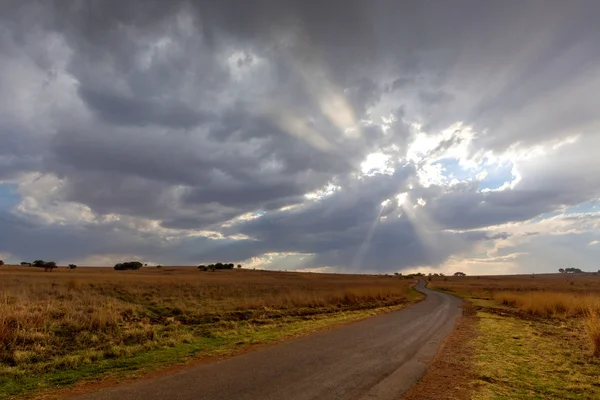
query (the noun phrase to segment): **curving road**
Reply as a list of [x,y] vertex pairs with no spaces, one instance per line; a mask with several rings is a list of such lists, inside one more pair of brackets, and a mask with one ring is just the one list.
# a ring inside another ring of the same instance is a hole
[[213,363],[195,366],[180,372],[150,380],[145,380],[76,397],[80,400],[156,400],[160,399],[179,400],[307,400],[311,399],[328,400],[358,399],[397,400],[425,373],[426,362],[432,358],[444,338],[452,331],[457,317],[461,315],[461,299],[425,288],[425,283],[422,279],[415,288],[427,295],[426,299],[403,310],[370,318],[339,328],[275,345],[253,352]]

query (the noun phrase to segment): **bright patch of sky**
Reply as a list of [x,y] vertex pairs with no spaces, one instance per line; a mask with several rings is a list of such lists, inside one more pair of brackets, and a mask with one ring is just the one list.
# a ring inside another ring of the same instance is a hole
[[394,168],[389,166],[390,155],[385,154],[380,152],[376,152],[368,155],[365,160],[361,164],[361,170],[364,175],[371,176],[375,174],[390,174],[390,175],[394,173]]
[[310,272],[304,268],[306,263],[312,259],[315,255],[308,253],[284,252],[270,252],[258,257],[254,257],[244,261],[244,268],[248,269],[252,268],[263,269],[296,270],[301,269],[305,272]]
[[414,135],[407,152],[407,159],[414,162],[418,163],[427,159],[432,162],[444,157],[450,157],[458,159],[461,163],[466,165],[472,163],[468,156],[470,143],[477,136],[470,127],[460,122],[458,122],[436,134],[431,134],[420,131],[420,125],[414,126],[417,131]]
[[404,192],[397,195],[396,198],[398,206],[403,206],[405,203],[408,197],[408,193],[406,192]]
[[477,181],[479,190],[486,191],[504,189],[518,178],[515,175],[513,164],[505,161],[497,163],[487,163],[483,162],[475,166],[465,166],[458,158],[443,158],[432,163],[423,165],[418,172],[418,176],[420,181],[424,186],[437,185],[451,186],[460,182]]

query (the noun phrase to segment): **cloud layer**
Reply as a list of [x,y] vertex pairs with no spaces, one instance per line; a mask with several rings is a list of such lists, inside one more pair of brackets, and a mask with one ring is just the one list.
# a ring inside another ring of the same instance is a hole
[[[600,246],[587,245],[598,240],[595,203],[600,196],[599,170],[600,122],[596,104],[600,86],[599,6],[595,1],[577,1],[577,7],[557,1],[515,3],[355,1],[214,1],[126,1],[4,2],[0,17],[0,255],[13,262],[40,257],[102,265],[132,257],[163,264],[192,264],[224,259],[267,268],[327,268],[339,271],[376,271],[459,268],[476,273],[551,271],[568,262],[574,246],[580,248],[576,258],[583,269],[595,268]],[[560,255],[548,257],[547,245]]]

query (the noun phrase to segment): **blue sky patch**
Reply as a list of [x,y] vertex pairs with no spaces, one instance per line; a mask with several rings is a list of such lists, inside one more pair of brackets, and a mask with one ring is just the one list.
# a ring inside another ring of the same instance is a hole
[[597,212],[600,211],[600,204],[595,200],[588,201],[569,207],[564,210],[559,210],[541,214],[533,219],[533,221],[537,222],[560,215]]
[[495,189],[499,188],[506,183],[513,181],[514,178],[512,172],[513,167],[512,163],[506,163],[502,164],[497,164],[481,169],[487,172],[487,176],[483,180],[479,182],[479,190],[488,189]]
[[511,182],[514,178],[512,174],[513,163],[494,164],[485,166],[481,165],[476,168],[465,168],[461,166],[458,159],[454,158],[444,158],[433,164],[440,164],[444,169],[444,174],[449,180],[456,179],[460,181],[475,180],[478,174],[485,172],[487,173],[486,177],[479,182],[479,190],[488,189],[497,189],[507,182]]
[[0,209],[6,210],[11,209],[18,204],[21,198],[17,191],[17,185],[13,184],[8,184],[0,184]]

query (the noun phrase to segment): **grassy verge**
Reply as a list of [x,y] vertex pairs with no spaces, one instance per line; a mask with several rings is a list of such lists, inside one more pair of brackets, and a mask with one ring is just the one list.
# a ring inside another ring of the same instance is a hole
[[596,278],[587,276],[577,281],[562,282],[553,277],[538,280],[495,277],[466,279],[440,282],[429,285],[439,290],[457,295],[472,303],[477,311],[474,325],[478,333],[470,339],[474,350],[470,358],[473,373],[471,377],[472,399],[600,399],[600,360],[597,356],[598,340],[598,295]]
[[494,309],[482,308],[478,315],[477,329],[481,333],[475,340],[475,369],[478,374],[476,384],[477,388],[473,399],[583,399],[600,398],[600,361],[582,351],[586,346],[584,338],[578,332],[582,331],[581,321],[564,322],[532,319],[526,320],[512,316],[508,313],[489,312]]

